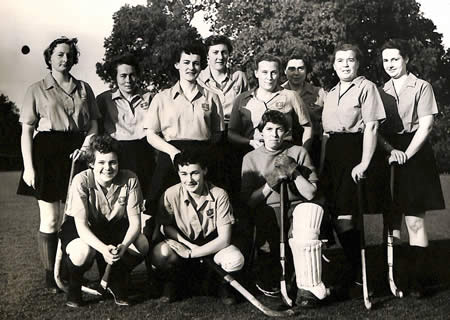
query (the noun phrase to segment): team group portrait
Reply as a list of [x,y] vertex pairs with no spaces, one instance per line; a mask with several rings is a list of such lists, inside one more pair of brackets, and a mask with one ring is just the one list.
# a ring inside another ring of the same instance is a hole
[[[432,20],[425,18],[418,0],[308,0],[264,1],[210,0],[194,1],[150,0],[141,5],[120,4],[112,16],[112,29],[102,36],[103,56],[87,69],[81,65],[90,53],[85,27],[58,30],[55,23],[53,38],[35,36],[43,49],[36,53],[42,72],[38,78],[30,76],[22,88],[22,100],[12,102],[1,88],[0,186],[0,319],[262,319],[272,317],[303,319],[449,319],[450,309],[450,213],[450,53]],[[209,31],[201,35],[193,24],[199,11]],[[14,51],[24,60],[36,47],[25,43]],[[96,90],[85,73],[94,74],[107,90]]]

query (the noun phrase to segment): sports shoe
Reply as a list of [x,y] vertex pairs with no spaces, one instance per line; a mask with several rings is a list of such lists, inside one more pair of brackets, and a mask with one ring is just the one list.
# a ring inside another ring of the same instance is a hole
[[321,300],[317,298],[314,294],[307,290],[302,289],[298,289],[296,298],[295,305],[301,308],[315,308],[321,305]]
[[163,290],[160,300],[163,303],[170,303],[175,301],[176,299],[176,286],[175,282],[171,281],[168,281],[164,283]]
[[231,293],[230,286],[226,283],[221,283],[218,289],[218,296],[220,297],[221,301],[224,305],[233,305],[237,303],[236,298],[232,291]]
[[107,288],[107,292],[113,297],[116,305],[121,306],[129,306],[130,304],[128,300],[127,293],[127,281],[126,276],[122,277],[123,278],[113,280]]

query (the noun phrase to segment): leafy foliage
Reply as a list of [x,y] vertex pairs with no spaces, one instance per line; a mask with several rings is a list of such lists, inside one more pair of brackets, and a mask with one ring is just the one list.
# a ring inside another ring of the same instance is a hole
[[173,71],[172,52],[180,42],[191,39],[199,39],[200,37],[196,29],[190,26],[187,19],[190,14],[179,1],[148,1],[148,6],[133,6],[125,5],[113,15],[114,23],[112,33],[104,42],[105,52],[103,63],[96,63],[97,73],[101,79],[113,86],[115,82],[111,61],[116,57],[125,53],[132,53],[140,60],[142,72],[140,86],[144,88],[149,87],[155,92],[173,83],[171,71]]
[[0,93],[0,169],[8,169],[12,167],[16,167],[19,162],[18,159],[20,156],[20,143],[21,127],[18,121],[19,119],[19,111],[14,102],[10,101],[6,95]]

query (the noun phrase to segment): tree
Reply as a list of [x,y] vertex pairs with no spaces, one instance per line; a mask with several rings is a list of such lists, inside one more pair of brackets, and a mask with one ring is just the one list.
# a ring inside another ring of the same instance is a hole
[[246,0],[242,1],[224,0],[209,0],[205,6],[208,11],[207,20],[211,23],[213,32],[227,35],[234,38],[234,60],[239,61],[242,67],[247,70],[249,79],[253,79],[253,63],[256,56],[262,52],[274,53],[285,61],[293,51],[305,52],[314,60],[313,70],[310,76],[327,89],[338,82],[332,67],[331,58],[335,45],[340,42],[350,42],[358,44],[365,57],[365,63],[361,64],[360,73],[380,85],[387,79],[381,64],[379,48],[388,38],[399,38],[408,39],[413,53],[409,65],[410,70],[420,77],[432,83],[441,111],[431,138],[438,157],[438,164],[441,171],[450,171],[450,138],[449,134],[450,120],[450,51],[445,52],[442,43],[442,35],[436,32],[436,28],[432,21],[424,17],[416,0],[287,0],[283,1],[273,0]]
[[125,5],[113,15],[114,23],[112,33],[104,42],[105,54],[103,63],[96,63],[97,75],[112,87],[115,83],[114,74],[111,63],[114,58],[125,53],[132,53],[139,59],[142,71],[141,80],[139,84],[142,88],[149,88],[155,92],[172,84],[173,80],[171,72],[173,68],[172,53],[180,42],[201,38],[195,28],[190,26],[187,18],[189,13],[178,2],[168,1],[149,1],[147,6],[138,6],[132,7]]
[[19,163],[20,153],[20,143],[21,127],[19,123],[19,112],[14,102],[10,101],[6,95],[0,93],[0,169],[7,169],[16,168]]

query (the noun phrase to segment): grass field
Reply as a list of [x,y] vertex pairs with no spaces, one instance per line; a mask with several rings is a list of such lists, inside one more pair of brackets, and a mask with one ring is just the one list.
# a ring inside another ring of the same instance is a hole
[[[19,176],[19,172],[0,172],[0,319],[235,319],[265,319],[264,315],[244,300],[234,307],[224,307],[216,297],[196,295],[168,305],[152,297],[152,290],[147,284],[144,264],[134,271],[132,278],[134,289],[133,299],[135,303],[131,307],[123,308],[117,307],[112,300],[100,301],[90,297],[86,307],[75,310],[64,307],[65,298],[64,294],[52,294],[43,290],[43,274],[36,243],[36,232],[38,228],[37,204],[35,199],[15,196],[15,192]],[[429,214],[429,231],[431,239],[427,272],[430,278],[430,296],[420,301],[407,297],[400,299],[392,297],[385,288],[380,272],[383,262],[381,256],[381,216],[366,216],[366,230],[369,247],[367,252],[368,262],[369,285],[375,294],[373,300],[374,305],[371,311],[366,311],[361,299],[331,303],[315,310],[301,311],[294,318],[321,319],[450,319],[450,214],[449,209]],[[324,281],[331,282],[337,278],[342,269],[343,257],[341,250],[336,247],[327,250],[326,254],[333,261],[328,265],[324,263]],[[443,176],[442,180],[448,208],[450,207],[450,176]],[[274,308],[280,305],[280,301],[259,296],[262,302]],[[96,275],[93,271],[88,276],[95,279]],[[402,246],[399,250],[404,251],[406,247]]]

